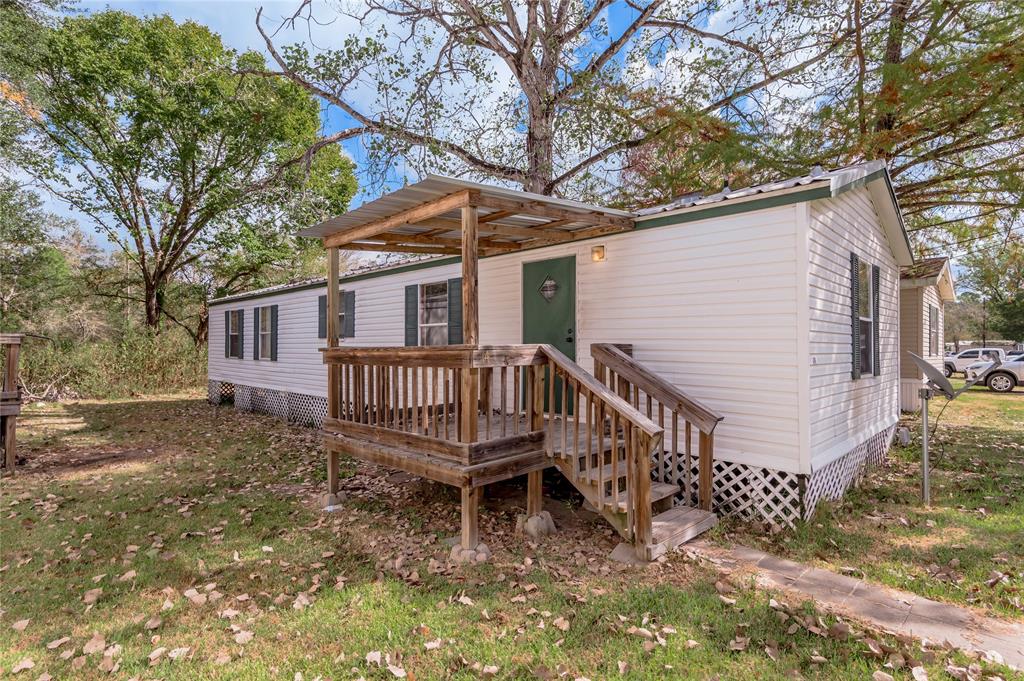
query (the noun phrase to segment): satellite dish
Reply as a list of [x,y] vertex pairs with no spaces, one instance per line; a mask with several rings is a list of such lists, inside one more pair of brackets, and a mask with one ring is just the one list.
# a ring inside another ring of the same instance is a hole
[[976,384],[985,380],[986,375],[1002,363],[998,355],[981,370],[977,372],[974,380],[969,381],[959,390],[955,390],[946,376],[933,365],[914,353],[907,351],[917,366],[923,373],[927,380],[927,387],[918,391],[922,401],[922,498],[926,506],[930,504],[930,480],[928,404],[933,391],[937,391],[951,401]]
[[908,351],[907,354],[909,354],[918,368],[923,373],[931,387],[939,392],[949,399],[954,399],[956,396],[956,392],[952,385],[943,372],[921,357],[912,352]]

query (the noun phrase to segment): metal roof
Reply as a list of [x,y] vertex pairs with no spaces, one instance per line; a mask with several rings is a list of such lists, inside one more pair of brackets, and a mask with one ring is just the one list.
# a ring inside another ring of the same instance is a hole
[[[300,236],[319,238],[395,215],[409,209],[456,192],[467,189],[479,192],[481,199],[493,198],[517,201],[555,208],[580,214],[580,224],[592,223],[594,214],[599,213],[611,217],[631,219],[635,217],[634,213],[575,201],[435,175],[427,175],[424,179],[382,196],[359,207],[299,232]],[[522,227],[537,227],[547,222],[549,218],[526,215],[515,215],[501,219],[501,224]],[[437,219],[459,219],[461,213],[456,209],[445,214],[437,215]],[[400,227],[388,231],[395,233],[411,233],[415,230]],[[568,232],[572,227],[564,227]]]
[[693,193],[682,196],[669,203],[636,211],[637,215],[641,217],[687,208],[748,198],[752,196],[824,183],[828,183],[833,193],[842,187],[863,179],[869,175],[886,167],[884,161],[878,160],[826,171],[817,165],[809,174],[733,190],[728,187],[719,192],[708,195]]

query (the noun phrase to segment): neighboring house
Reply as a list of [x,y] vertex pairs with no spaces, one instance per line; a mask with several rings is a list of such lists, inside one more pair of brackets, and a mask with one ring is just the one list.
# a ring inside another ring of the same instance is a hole
[[919,390],[923,387],[925,380],[923,373],[911,360],[906,352],[912,352],[925,359],[939,370],[943,370],[944,348],[944,305],[948,302],[955,302],[955,284],[948,259],[943,257],[923,259],[912,265],[901,267],[900,275],[900,406],[903,411],[911,412],[920,411]]
[[[630,343],[633,358],[669,383],[725,417],[714,432],[713,508],[719,513],[758,517],[787,524],[810,515],[821,498],[836,498],[887,451],[899,414],[900,267],[912,266],[913,259],[887,171],[881,163],[871,163],[703,197],[693,195],[661,207],[629,213],[589,208],[633,220],[628,230],[576,240],[575,236],[534,248],[502,252],[505,243],[492,236],[493,251],[479,260],[480,344],[552,343],[587,372],[593,370],[592,343]],[[233,395],[235,407],[274,413],[294,421],[320,425],[326,412],[327,375],[319,350],[326,345],[325,280],[261,290],[210,301],[209,388],[212,403]],[[460,257],[443,257],[341,276],[341,347],[432,345],[461,342]],[[351,222],[381,218],[395,201],[408,203],[466,188],[483,195],[515,196],[525,205],[559,200],[433,176],[341,216]],[[498,222],[501,210],[480,217]],[[581,204],[560,202],[566,212]]]

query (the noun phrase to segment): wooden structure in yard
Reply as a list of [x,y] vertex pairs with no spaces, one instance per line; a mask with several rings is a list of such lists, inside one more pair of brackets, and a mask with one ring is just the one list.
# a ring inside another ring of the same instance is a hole
[[22,334],[0,333],[0,350],[4,359],[2,379],[0,386],[0,449],[3,453],[3,466],[8,474],[13,474],[16,466],[16,421],[21,409],[21,396],[17,381],[19,356],[23,338]]
[[[426,192],[409,200],[414,187],[384,197],[306,231],[306,235],[320,237],[328,252],[327,307],[327,346],[321,352],[328,371],[327,413],[322,434],[328,453],[328,490],[338,492],[341,452],[461,488],[462,507],[461,547],[472,550],[479,542],[477,518],[481,487],[521,475],[528,475],[526,510],[531,517],[542,511],[542,471],[554,465],[645,559],[650,559],[708,529],[718,521],[711,509],[715,427],[722,418],[643,367],[619,347],[599,342],[591,347],[596,369],[592,375],[551,344],[481,345],[479,333],[478,257],[499,254],[634,230],[631,214],[553,198],[476,185],[443,194]],[[461,255],[461,345],[359,348],[340,344],[339,250]],[[691,499],[694,487],[699,491],[699,508],[675,505],[676,498]]]

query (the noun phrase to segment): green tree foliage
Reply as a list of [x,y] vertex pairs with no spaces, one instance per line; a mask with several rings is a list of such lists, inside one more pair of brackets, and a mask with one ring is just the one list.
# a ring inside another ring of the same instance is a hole
[[[1024,182],[1024,4],[1019,0],[942,0],[890,0],[878,3],[849,0],[838,3],[785,3],[791,21],[799,21],[811,35],[839,37],[839,47],[799,72],[752,92],[734,106],[719,107],[703,121],[694,118],[694,101],[707,101],[689,88],[665,97],[657,116],[684,121],[631,155],[625,187],[628,196],[642,187],[653,201],[692,191],[718,191],[723,178],[732,178],[732,187],[808,172],[815,163],[829,168],[877,158],[887,161],[911,229],[922,243],[953,243],[1019,228]],[[727,48],[708,44],[697,54],[728,60],[730,51],[758,50],[760,42],[752,40]],[[756,14],[761,3],[751,2],[736,12]],[[792,40],[794,60],[805,52]],[[830,34],[840,24],[851,29]]]
[[44,313],[48,312],[67,296],[72,284],[72,273],[64,254],[58,246],[63,235],[70,227],[68,222],[42,209],[42,202],[38,195],[22,187],[12,179],[0,177],[0,331],[17,331],[25,328]]
[[1011,234],[994,237],[974,246],[961,260],[965,271],[960,283],[984,303],[986,315],[986,330],[993,330],[1004,338],[1024,342],[1024,235]]
[[44,49],[28,53],[19,72],[31,74],[24,84],[15,83],[20,92],[42,94],[16,106],[33,133],[19,138],[21,145],[51,151],[52,165],[29,170],[55,194],[92,219],[97,228],[123,251],[131,270],[121,278],[111,269],[101,279],[109,295],[131,296],[142,304],[146,324],[157,329],[165,318],[180,324],[200,344],[206,337],[206,296],[232,292],[259,281],[268,269],[304,257],[293,232],[316,218],[344,211],[356,187],[350,160],[339,152],[312,157],[304,153],[316,139],[320,123],[318,102],[288,80],[247,75],[264,68],[263,58],[255,52],[240,54],[225,48],[218,36],[192,21],[178,24],[167,16],[140,18],[123,12],[109,11],[66,18],[46,34]]

